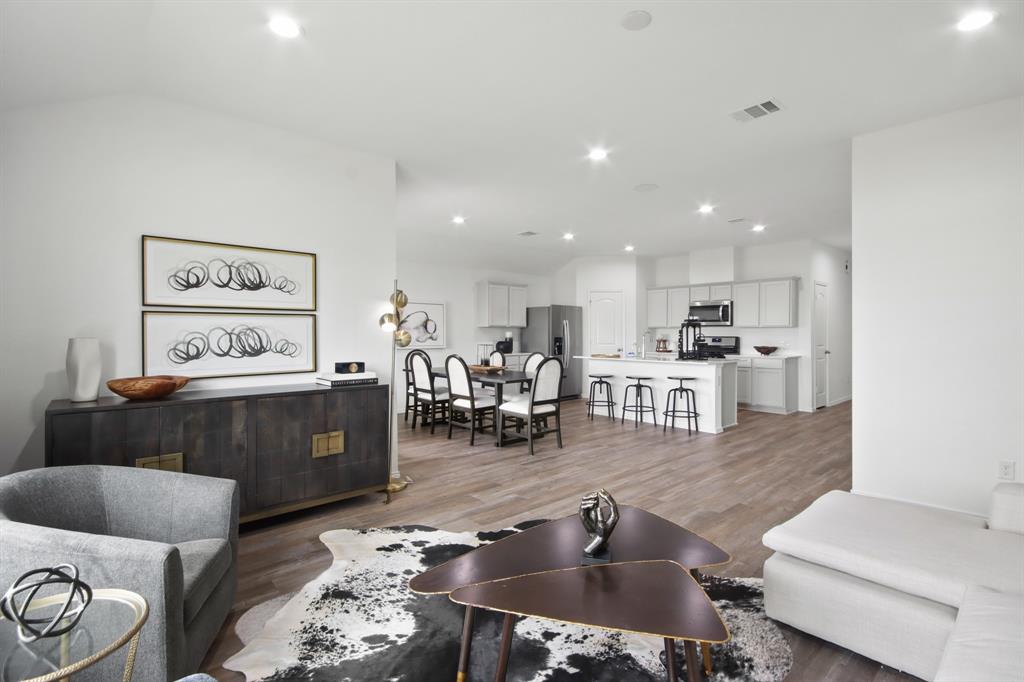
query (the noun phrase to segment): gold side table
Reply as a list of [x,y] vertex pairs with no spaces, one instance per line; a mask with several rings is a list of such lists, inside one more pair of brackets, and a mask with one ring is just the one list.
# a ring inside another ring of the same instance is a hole
[[[94,666],[128,644],[122,680],[129,682],[132,676],[140,631],[148,617],[148,604],[143,597],[131,591],[120,589],[95,589],[92,600],[74,629],[63,635],[25,643],[19,641],[17,624],[0,617],[0,680],[23,680],[27,682],[53,682],[63,680]],[[58,594],[34,600],[29,606],[29,612],[63,603],[66,595]]]

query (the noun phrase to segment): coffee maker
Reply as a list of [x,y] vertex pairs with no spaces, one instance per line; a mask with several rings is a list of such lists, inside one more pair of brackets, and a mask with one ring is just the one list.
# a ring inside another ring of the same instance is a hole
[[702,330],[703,323],[697,317],[689,317],[681,324],[678,339],[678,360],[701,360],[707,358],[707,342]]

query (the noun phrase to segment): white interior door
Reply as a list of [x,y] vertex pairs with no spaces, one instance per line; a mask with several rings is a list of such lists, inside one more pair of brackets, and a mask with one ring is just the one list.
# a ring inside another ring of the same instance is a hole
[[623,295],[622,291],[591,291],[589,297],[589,353],[612,354],[621,353],[623,349],[623,322],[624,316]]
[[814,353],[814,393],[815,409],[827,405],[829,366],[828,331],[829,302],[827,285],[816,281],[814,285],[813,333]]

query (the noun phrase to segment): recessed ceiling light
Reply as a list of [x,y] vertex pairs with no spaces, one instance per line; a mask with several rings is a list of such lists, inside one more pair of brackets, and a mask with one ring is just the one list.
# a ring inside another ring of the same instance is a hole
[[453,216],[451,221],[453,224],[460,225],[465,224],[466,219],[462,214]]
[[766,225],[758,223],[760,224],[756,224],[752,227],[752,231],[758,232],[762,232],[766,229]]
[[296,21],[286,16],[278,15],[271,18],[267,25],[271,31],[280,37],[290,39],[298,37],[302,31],[301,27]]
[[705,215],[711,214],[714,210],[713,206],[709,204],[703,204],[699,207],[698,212]]
[[985,10],[979,10],[968,13],[957,23],[957,29],[964,32],[973,31],[984,27],[991,23],[995,16],[993,12]]
[[642,10],[634,10],[627,13],[623,18],[621,22],[622,27],[631,31],[638,31],[643,29],[650,25],[652,17],[649,12]]
[[590,149],[587,156],[591,161],[598,162],[606,160],[609,154],[608,150],[602,147],[595,147]]
[[634,246],[630,244],[624,247],[625,252],[630,252],[634,251]]
[[570,232],[568,232],[563,234],[562,238],[567,241],[570,241],[574,239],[574,234]]
[[646,193],[655,191],[659,189],[659,185],[652,183],[643,183],[636,185],[633,189],[637,192]]

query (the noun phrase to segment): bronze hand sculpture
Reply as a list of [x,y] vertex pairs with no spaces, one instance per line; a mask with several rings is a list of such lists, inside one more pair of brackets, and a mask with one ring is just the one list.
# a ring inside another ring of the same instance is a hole
[[[605,561],[609,560],[607,550],[607,543],[619,519],[618,507],[614,499],[604,488],[584,496],[580,502],[579,515],[582,523],[590,539],[583,551],[585,560],[603,557]],[[606,509],[601,505],[608,505]]]

